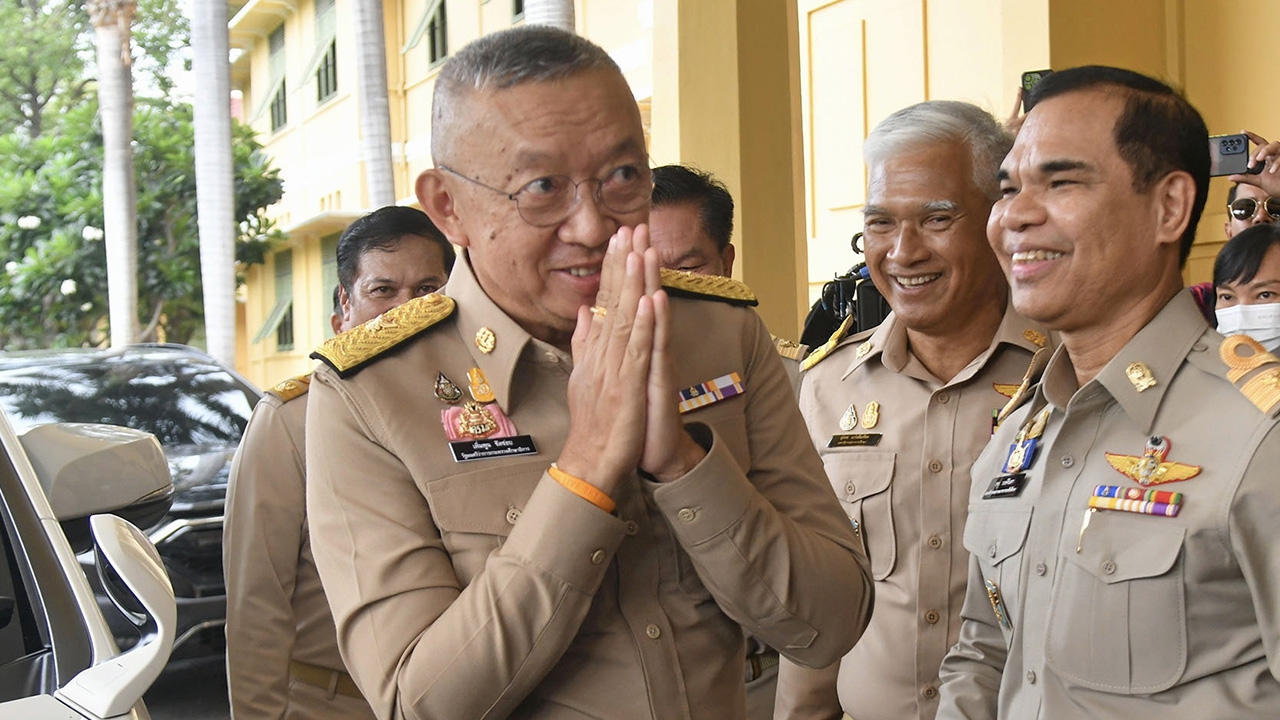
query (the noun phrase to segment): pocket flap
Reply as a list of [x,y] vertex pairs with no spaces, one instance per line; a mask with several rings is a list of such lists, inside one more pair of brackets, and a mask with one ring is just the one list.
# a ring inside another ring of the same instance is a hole
[[1182,549],[1186,532],[1184,527],[1171,524],[1167,518],[1139,516],[1117,511],[1099,511],[1105,517],[1094,517],[1082,541],[1080,553],[1068,553],[1069,560],[1101,582],[1107,584],[1164,575],[1174,566]]
[[430,505],[434,523],[441,532],[472,533],[507,536],[546,469],[544,460],[533,463],[514,464],[503,468],[493,468],[439,479],[425,484],[425,494]]
[[837,494],[843,501],[852,502],[881,493],[888,489],[892,481],[896,454],[889,451],[859,451],[851,452],[832,453],[823,459],[829,465],[828,473],[831,478],[844,480],[844,485],[836,487]]
[[994,565],[1002,562],[1020,551],[1025,543],[1032,516],[1032,509],[1028,507],[1003,510],[984,509],[980,511],[971,511],[964,530],[964,545],[967,550],[983,561]]

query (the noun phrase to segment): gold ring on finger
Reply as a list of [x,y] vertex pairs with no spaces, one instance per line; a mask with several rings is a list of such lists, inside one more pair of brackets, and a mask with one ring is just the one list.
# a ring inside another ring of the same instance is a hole
[[590,308],[590,312],[597,317],[604,318],[607,314],[607,308],[597,305]]

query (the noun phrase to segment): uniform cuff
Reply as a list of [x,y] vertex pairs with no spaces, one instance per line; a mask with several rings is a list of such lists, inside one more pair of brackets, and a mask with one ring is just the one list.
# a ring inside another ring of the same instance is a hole
[[625,535],[625,524],[615,516],[606,513],[564,487],[548,474],[544,473],[503,546],[502,553],[520,557],[585,592],[594,593]]
[[687,426],[696,441],[708,449],[707,454],[700,463],[680,479],[666,483],[654,483],[654,499],[659,508],[668,519],[681,544],[690,547],[703,543],[725,531],[742,517],[758,494],[725,445],[710,427],[698,424]]

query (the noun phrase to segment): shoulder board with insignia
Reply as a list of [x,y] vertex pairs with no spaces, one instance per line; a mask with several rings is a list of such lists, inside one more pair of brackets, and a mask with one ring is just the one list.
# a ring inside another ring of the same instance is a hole
[[801,371],[807,371],[831,354],[839,343],[843,340],[851,328],[854,321],[854,314],[849,314],[837,329],[824,344],[808,355],[801,363]]
[[806,346],[784,338],[772,336],[774,346],[779,355],[789,360],[798,361],[802,359],[807,351]]
[[310,373],[292,378],[279,383],[266,391],[268,393],[277,397],[282,401],[287,402],[308,392],[311,379]]
[[1033,397],[1035,388],[1038,384],[1052,354],[1051,350],[1043,347],[1034,354],[1022,381],[1016,388],[1010,398],[997,415],[996,423],[1000,424],[1019,407]]
[[745,284],[727,277],[700,274],[663,268],[661,272],[662,285],[670,295],[685,297],[710,299],[741,306],[755,306],[759,303],[753,292]]
[[[1270,414],[1280,406],[1280,358],[1268,351],[1260,344],[1249,336],[1241,334],[1225,337],[1220,346],[1220,357],[1229,369],[1227,377],[1248,400],[1264,413]],[[1244,354],[1240,353],[1243,348],[1249,351]]]
[[384,354],[450,316],[456,307],[455,301],[448,296],[433,293],[412,300],[394,308],[367,322],[329,339],[312,353],[312,357],[329,365],[343,378],[349,377]]

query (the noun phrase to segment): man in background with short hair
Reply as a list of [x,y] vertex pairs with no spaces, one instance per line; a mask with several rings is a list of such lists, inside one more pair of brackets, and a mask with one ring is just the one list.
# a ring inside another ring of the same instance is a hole
[[[266,392],[255,408],[233,462],[227,496],[223,546],[227,596],[227,678],[232,713],[236,720],[339,718],[363,719],[375,716],[346,672],[337,647],[334,623],[314,565],[305,510],[305,417],[310,374],[282,382]],[[422,211],[405,207],[386,207],[361,217],[345,230],[337,245],[339,284],[334,293],[333,330],[338,334],[410,299],[437,291],[447,279],[455,258],[453,248]]]

